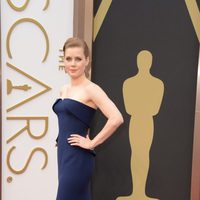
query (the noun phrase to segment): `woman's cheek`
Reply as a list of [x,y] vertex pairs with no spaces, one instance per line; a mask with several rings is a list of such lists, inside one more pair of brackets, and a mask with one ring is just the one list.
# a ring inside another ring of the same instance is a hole
[[68,73],[69,72],[68,67],[65,66],[64,71],[65,69],[65,73]]

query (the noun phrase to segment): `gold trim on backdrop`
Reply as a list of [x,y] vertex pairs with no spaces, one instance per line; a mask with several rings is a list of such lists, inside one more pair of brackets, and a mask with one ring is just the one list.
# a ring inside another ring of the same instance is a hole
[[191,18],[192,22],[194,26],[194,28],[196,32],[199,42],[200,42],[200,13],[196,0],[185,0],[186,4],[187,7]]
[[[74,0],[74,31],[73,33],[74,37],[78,37],[84,39],[88,45],[88,46],[90,50],[90,56],[92,59],[92,43],[93,25],[93,0]],[[91,61],[88,67],[89,75],[89,80],[91,77]]]
[[[194,127],[193,146],[193,154],[192,167],[191,186],[191,200],[199,200],[200,198],[200,155],[199,157],[200,151],[200,49],[199,51],[199,60],[198,67],[197,82],[196,99],[195,118]],[[198,39],[200,43],[200,13],[197,2],[196,0],[185,0],[186,5],[191,19],[193,25]]]
[[109,9],[111,5],[112,1],[113,0],[102,0],[102,1],[98,9],[96,16],[94,18],[94,29],[93,36],[93,40],[94,42],[100,29],[104,20]]

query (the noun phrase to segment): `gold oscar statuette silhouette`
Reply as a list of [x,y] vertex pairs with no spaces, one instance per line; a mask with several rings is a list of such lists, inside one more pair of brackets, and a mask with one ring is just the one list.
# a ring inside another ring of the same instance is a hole
[[13,88],[14,89],[22,90],[26,91],[32,88],[26,84],[21,86],[13,86],[11,80],[7,79],[7,95],[11,94]]
[[117,200],[157,200],[159,199],[148,197],[146,194],[146,183],[149,167],[149,155],[154,133],[154,127],[153,116],[158,114],[163,97],[164,91],[164,86],[163,82],[159,79],[151,75],[150,70],[152,64],[153,58],[152,53],[146,50],[143,50],[138,53],[137,58],[138,72],[135,76],[131,77],[124,81],[123,88],[123,93],[125,108],[127,113],[131,116],[129,126],[129,137],[131,148],[132,155],[131,156],[131,168],[133,189],[131,196],[125,196],[117,197]]

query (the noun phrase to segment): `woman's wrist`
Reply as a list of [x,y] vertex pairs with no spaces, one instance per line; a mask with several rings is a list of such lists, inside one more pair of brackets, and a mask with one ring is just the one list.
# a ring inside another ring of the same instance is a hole
[[90,149],[93,150],[94,150],[96,146],[95,143],[94,139],[92,140],[91,141]]

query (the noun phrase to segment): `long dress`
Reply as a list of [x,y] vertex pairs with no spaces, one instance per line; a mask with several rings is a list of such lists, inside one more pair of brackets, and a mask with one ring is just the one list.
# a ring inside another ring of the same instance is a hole
[[59,98],[55,102],[52,107],[58,118],[58,122],[59,132],[57,140],[57,151],[58,173],[58,187],[57,196],[56,200],[91,200],[90,187],[90,182],[94,166],[94,160],[95,152],[91,150],[84,149],[77,146],[72,146],[67,142],[67,138],[74,133],[86,137],[92,119],[95,113],[96,109],[76,100],[68,98],[63,99]]

